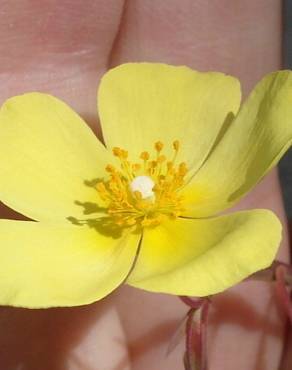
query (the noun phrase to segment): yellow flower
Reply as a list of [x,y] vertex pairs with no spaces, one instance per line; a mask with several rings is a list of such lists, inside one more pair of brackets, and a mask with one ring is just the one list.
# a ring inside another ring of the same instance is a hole
[[187,68],[156,64],[141,63],[121,65],[105,74],[100,85],[98,103],[105,147],[94,135],[81,118],[64,103],[49,95],[38,93],[31,93],[9,99],[3,106],[0,113],[0,199],[7,205],[35,221],[0,220],[0,304],[29,307],[70,306],[85,304],[101,299],[125,281],[130,285],[151,291],[181,295],[204,296],[219,292],[237,283],[252,273],[270,265],[276,253],[281,237],[281,226],[275,215],[267,210],[246,211],[220,216],[215,215],[232,206],[252,188],[277,162],[290,145],[292,134],[292,74],[287,71],[273,73],[265,77],[257,86],[240,110],[240,86],[235,78],[219,73],[198,73]]

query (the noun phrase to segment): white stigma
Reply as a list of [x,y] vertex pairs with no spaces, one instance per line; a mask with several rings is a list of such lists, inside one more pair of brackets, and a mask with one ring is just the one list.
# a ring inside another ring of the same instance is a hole
[[130,188],[132,192],[138,191],[141,193],[142,197],[142,199],[153,198],[154,196],[153,188],[155,184],[151,178],[147,176],[136,176],[130,184]]

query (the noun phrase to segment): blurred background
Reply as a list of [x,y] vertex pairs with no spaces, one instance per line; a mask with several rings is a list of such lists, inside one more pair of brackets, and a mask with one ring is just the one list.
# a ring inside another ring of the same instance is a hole
[[[286,211],[291,224],[292,220],[292,150],[291,148],[281,161],[279,166],[280,170],[280,178],[282,185],[285,204]],[[284,27],[283,53],[284,68],[292,69],[292,0],[285,0],[284,3],[283,15]],[[292,119],[291,122],[292,125]]]

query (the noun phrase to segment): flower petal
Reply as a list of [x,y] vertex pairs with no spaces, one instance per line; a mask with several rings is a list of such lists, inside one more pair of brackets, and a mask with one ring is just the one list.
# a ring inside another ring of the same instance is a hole
[[165,154],[173,157],[172,144],[174,140],[180,140],[182,145],[179,160],[188,162],[188,165],[194,169],[200,165],[210,150],[224,122],[228,123],[237,111],[240,103],[240,89],[239,82],[234,78],[217,72],[200,73],[185,67],[178,67],[161,64],[141,63],[128,63],[111,70],[105,74],[101,82],[98,97],[98,103],[104,139],[108,147],[118,146],[128,150],[133,158],[137,156],[144,150],[151,150],[154,143],[160,140],[165,144]]
[[272,212],[265,210],[240,212],[211,219],[180,219],[169,222],[153,229],[145,230],[138,260],[135,267],[128,280],[129,284],[142,289],[179,295],[206,296],[220,292],[234,285],[251,274],[270,265],[276,253],[281,237],[281,226],[279,220]]
[[288,71],[280,71],[266,76],[256,87],[223,138],[207,160],[205,164],[188,185],[185,192],[186,204],[191,205],[185,215],[195,217],[201,217],[213,215],[231,206],[243,196],[260,181],[263,176],[276,164],[291,144],[292,136],[292,73]]
[[43,223],[4,220],[0,220],[0,304],[33,308],[61,306],[75,306],[90,303],[100,299],[107,295],[123,282],[131,268],[136,254],[140,235],[128,234],[120,238],[112,238],[101,234],[94,228],[66,225],[59,226]]
[[64,219],[68,216],[82,216],[85,208],[75,202],[96,202],[96,191],[91,186],[86,186],[84,182],[103,175],[105,166],[108,161],[108,152],[98,140],[80,117],[76,114],[64,103],[51,96],[38,93],[31,93],[9,99],[2,107],[0,114],[0,200],[10,207],[33,219],[40,220],[47,220]]

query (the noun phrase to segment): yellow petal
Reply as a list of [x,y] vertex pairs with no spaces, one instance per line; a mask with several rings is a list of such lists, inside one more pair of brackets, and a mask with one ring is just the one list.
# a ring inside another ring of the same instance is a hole
[[291,144],[292,136],[292,73],[288,71],[280,71],[266,76],[257,86],[248,99],[225,135],[206,162],[201,170],[194,176],[192,181],[186,189],[186,203],[190,206],[185,215],[196,217],[213,215],[218,212],[231,206],[249,191],[279,160]]
[[113,238],[100,234],[97,229],[86,226],[57,225],[41,223],[4,220],[0,220],[0,304],[33,308],[61,306],[73,306],[91,303],[102,298],[107,295],[123,282],[131,268],[135,257],[139,240],[139,235],[129,234],[125,235],[120,238]]
[[160,140],[165,144],[165,151],[166,155],[172,155],[172,142],[178,139],[181,143],[181,149],[178,160],[186,161],[194,170],[201,164],[212,146],[224,122],[228,124],[238,109],[240,101],[240,89],[239,82],[234,78],[218,72],[200,73],[185,67],[176,67],[162,64],[140,63],[122,65],[109,71],[102,79],[98,96],[98,104],[105,143],[110,147],[118,146],[128,150],[133,158],[137,156],[144,150],[152,149],[154,143]]
[[0,200],[21,213],[33,219],[42,220],[64,219],[69,216],[82,217],[85,208],[75,202],[92,202],[92,211],[97,198],[95,190],[83,182],[103,175],[105,166],[108,161],[108,153],[81,118],[76,114],[64,103],[51,96],[38,93],[31,93],[9,99],[3,106],[0,113]]
[[272,212],[265,210],[255,210],[227,215],[211,219],[180,219],[169,222],[153,229],[145,230],[138,260],[134,270],[130,276],[128,281],[130,285],[151,291],[168,293],[177,295],[206,296],[220,292],[234,285],[251,274],[270,265],[276,253],[281,237],[281,226],[279,220]]

